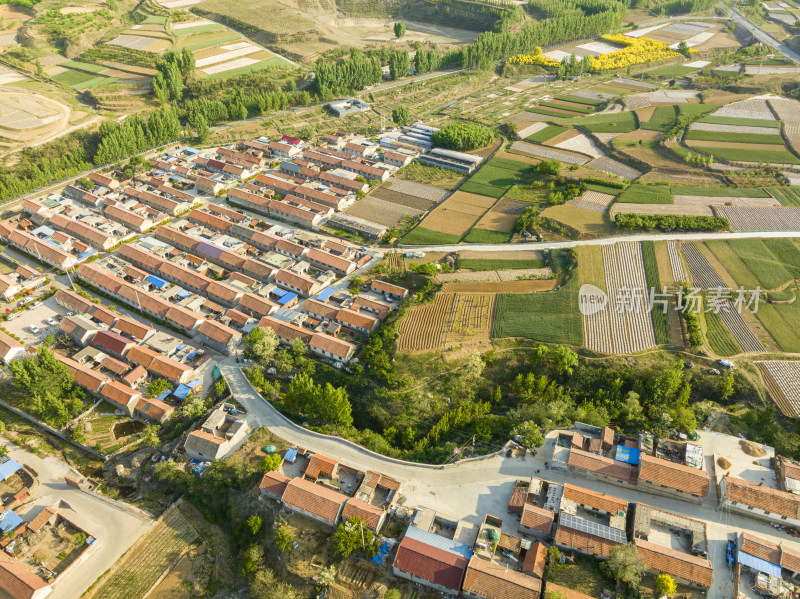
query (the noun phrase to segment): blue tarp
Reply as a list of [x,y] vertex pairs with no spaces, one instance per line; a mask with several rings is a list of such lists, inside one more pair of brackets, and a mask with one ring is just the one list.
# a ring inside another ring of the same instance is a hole
[[191,388],[184,384],[180,384],[177,388],[172,394],[181,400],[185,399],[187,395],[191,392]]
[[390,551],[390,549],[388,541],[385,541],[380,547],[377,554],[372,558],[372,563],[378,566],[382,566],[384,562]]
[[162,401],[168,397],[172,391],[172,389],[169,389],[157,397],[158,400]]
[[327,287],[314,298],[318,300],[325,302],[332,296],[335,291],[334,287]]
[[766,574],[780,578],[781,576],[781,567],[765,560],[740,551],[738,553],[738,559],[739,563]]
[[3,533],[11,531],[17,528],[23,522],[22,518],[10,509],[8,509],[0,514],[0,529]]
[[271,295],[272,294],[278,297],[282,297],[284,295],[289,292],[280,288],[276,287],[275,289],[271,291]]
[[4,481],[7,477],[21,469],[22,469],[22,465],[14,460],[10,459],[0,464],[0,481]]
[[285,305],[296,299],[298,297],[296,293],[287,293],[282,296],[282,297],[278,299],[278,304],[281,305]]
[[284,460],[289,463],[294,463],[296,459],[297,455],[297,449],[295,448],[289,448],[286,452],[284,456]]
[[187,355],[187,359],[191,359],[192,358],[197,354],[197,350],[193,350]]
[[148,275],[145,279],[159,289],[163,289],[167,285],[167,281],[158,277],[154,275]]
[[184,289],[182,289],[176,293],[176,297],[180,299],[184,299],[188,297],[193,294],[191,292]]
[[200,385],[202,385],[202,379],[195,379],[197,380],[190,381],[187,385],[190,389],[194,389],[196,387]]
[[180,350],[184,348],[186,346],[182,343],[178,343],[180,344],[176,347],[176,350]]
[[630,448],[622,446],[617,446],[615,458],[618,461],[635,465],[638,465],[640,461],[640,448]]

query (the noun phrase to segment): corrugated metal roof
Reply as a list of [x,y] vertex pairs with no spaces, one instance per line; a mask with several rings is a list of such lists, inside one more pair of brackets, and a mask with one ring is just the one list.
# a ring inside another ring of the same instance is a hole
[[450,539],[431,533],[413,526],[409,526],[405,535],[418,541],[462,557],[468,560],[472,557],[473,553],[472,549],[468,546]]
[[0,464],[0,481],[4,481],[7,477],[21,469],[22,469],[22,465],[14,460],[10,459]]
[[781,578],[781,567],[765,560],[740,551],[738,553],[738,560],[740,564],[744,565],[769,575]]

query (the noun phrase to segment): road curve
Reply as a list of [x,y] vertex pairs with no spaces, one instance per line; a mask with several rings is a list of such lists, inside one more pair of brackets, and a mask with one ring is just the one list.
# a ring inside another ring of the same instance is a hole
[[753,24],[745,17],[731,8],[727,8],[728,15],[738,24],[749,31],[757,40],[766,44],[785,55],[797,64],[800,64],[800,54],[795,52],[785,44],[779,41]]

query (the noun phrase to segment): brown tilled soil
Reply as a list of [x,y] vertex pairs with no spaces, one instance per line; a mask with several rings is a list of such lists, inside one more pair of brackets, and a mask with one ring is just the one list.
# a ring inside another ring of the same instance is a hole
[[442,290],[443,293],[527,293],[538,291],[548,291],[554,289],[558,282],[555,278],[548,280],[529,280],[504,282],[472,283],[444,283]]
[[571,139],[579,134],[578,130],[572,129],[568,129],[568,130],[546,141],[543,145],[551,146],[555,146],[559,143]]

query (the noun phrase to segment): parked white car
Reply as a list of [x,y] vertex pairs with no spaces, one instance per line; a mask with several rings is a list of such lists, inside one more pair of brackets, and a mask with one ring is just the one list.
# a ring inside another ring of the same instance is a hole
[[29,329],[31,333],[36,334],[40,333],[40,329],[34,325],[29,325]]

